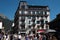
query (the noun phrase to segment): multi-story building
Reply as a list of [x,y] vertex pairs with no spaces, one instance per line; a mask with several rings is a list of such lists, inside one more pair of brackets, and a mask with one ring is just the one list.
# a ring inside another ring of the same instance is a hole
[[0,20],[0,29],[2,29],[2,20]]
[[24,33],[22,34],[27,33],[27,34],[30,33],[37,33],[35,32],[39,29],[49,29],[48,21],[49,23],[50,21],[50,12],[48,6],[44,6],[32,5],[27,5],[29,4],[25,1],[20,1],[18,8],[15,14],[15,20],[14,18],[15,22],[15,28],[14,26],[15,31],[19,33]]
[[50,29],[52,29],[56,30],[56,32],[54,36],[58,39],[56,40],[60,40],[60,12],[56,17],[56,18],[52,20],[49,24],[50,25]]

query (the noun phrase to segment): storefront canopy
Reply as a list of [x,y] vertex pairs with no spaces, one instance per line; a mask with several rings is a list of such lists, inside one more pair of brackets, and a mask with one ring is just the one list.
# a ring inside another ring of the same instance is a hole
[[52,32],[50,33],[56,32],[56,30],[50,29],[45,31],[47,32],[46,33]]
[[42,29],[39,29],[38,31],[37,29],[37,33],[44,33],[46,31]]

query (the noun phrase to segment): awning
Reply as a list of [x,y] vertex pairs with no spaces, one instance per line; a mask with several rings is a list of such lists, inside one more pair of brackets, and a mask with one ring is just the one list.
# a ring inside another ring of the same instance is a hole
[[46,32],[46,33],[53,32],[51,33],[56,32],[56,30],[50,29],[49,28]]
[[38,31],[37,29],[37,33],[44,33],[46,31],[42,29],[39,29]]

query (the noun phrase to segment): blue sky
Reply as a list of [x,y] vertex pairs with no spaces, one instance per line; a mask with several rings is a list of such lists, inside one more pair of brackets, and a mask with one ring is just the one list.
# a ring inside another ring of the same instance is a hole
[[[24,0],[28,2],[28,4],[33,5],[45,5],[49,6],[50,10],[50,19],[53,20],[56,16],[59,12],[60,14],[60,0]],[[21,0],[0,0],[0,13],[5,15],[6,16],[10,19],[12,20],[13,18],[14,20],[14,16],[16,11],[19,4],[19,1]]]

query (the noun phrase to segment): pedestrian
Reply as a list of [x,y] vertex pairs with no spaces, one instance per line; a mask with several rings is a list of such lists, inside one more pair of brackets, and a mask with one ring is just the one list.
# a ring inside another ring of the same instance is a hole
[[10,35],[7,35],[6,38],[6,40],[10,40]]
[[42,40],[42,35],[39,35],[39,40]]
[[19,35],[15,34],[14,33],[13,40],[18,40],[18,36]]
[[25,36],[23,36],[22,35],[21,40],[25,40]]
[[44,34],[42,40],[46,40],[46,36]]
[[29,36],[27,34],[25,37],[26,40],[29,40]]
[[18,38],[18,40],[21,40],[21,35],[19,33]]
[[0,32],[0,40],[1,40],[3,36]]
[[38,40],[36,35],[35,34],[33,40]]
[[13,35],[11,33],[10,38],[10,40],[13,40]]

